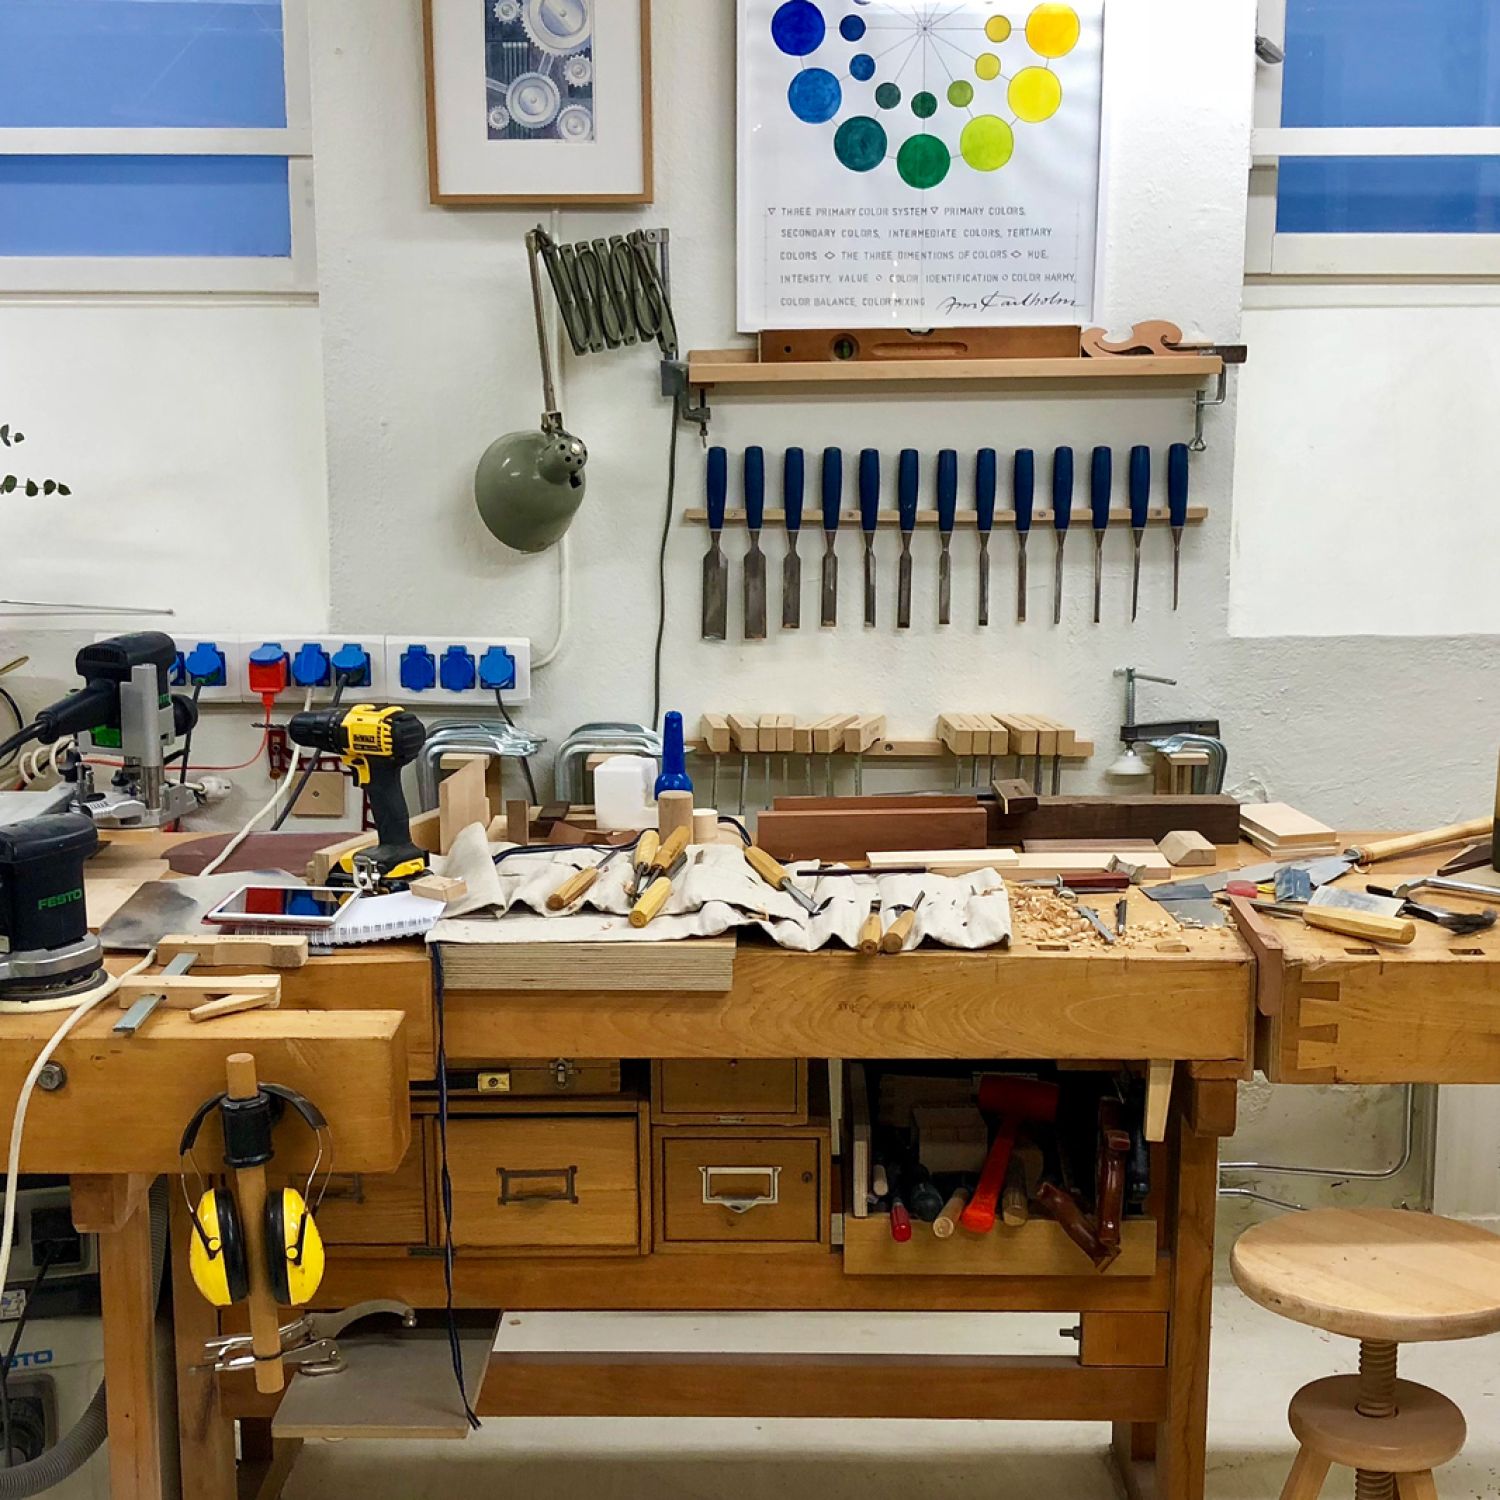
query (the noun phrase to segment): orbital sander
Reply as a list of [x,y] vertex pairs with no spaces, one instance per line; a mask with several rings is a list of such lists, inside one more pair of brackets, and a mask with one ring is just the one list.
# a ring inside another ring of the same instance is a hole
[[78,812],[42,816],[0,828],[0,1001],[33,1001],[63,998],[90,988],[102,976],[103,954],[99,938],[89,932],[84,887],[84,863],[99,848],[99,836],[92,818]]

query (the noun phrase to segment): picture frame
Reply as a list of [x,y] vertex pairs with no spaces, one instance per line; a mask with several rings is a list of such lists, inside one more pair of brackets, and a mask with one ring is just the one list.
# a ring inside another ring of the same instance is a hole
[[654,194],[650,0],[423,0],[430,201],[437,206],[651,203]]

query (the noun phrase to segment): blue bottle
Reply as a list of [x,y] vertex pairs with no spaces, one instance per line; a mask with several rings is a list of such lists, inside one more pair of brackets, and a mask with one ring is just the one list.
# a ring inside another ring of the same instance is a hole
[[665,791],[693,791],[693,784],[686,771],[683,718],[679,712],[671,711],[666,714],[664,722],[662,771],[655,783],[654,792],[658,797]]

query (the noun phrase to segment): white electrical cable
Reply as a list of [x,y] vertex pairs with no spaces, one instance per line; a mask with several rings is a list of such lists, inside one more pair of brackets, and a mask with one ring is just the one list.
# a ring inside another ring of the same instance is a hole
[[[290,791],[296,780],[302,755],[302,746],[294,746],[290,763],[283,778],[278,782],[269,801],[249,819],[218,855],[200,872],[203,877],[213,875],[239,847],[259,823],[275,812],[283,795]],[[304,704],[304,712],[310,711],[313,705],[314,689],[308,688]]]
[[13,1119],[7,1160],[3,1215],[3,1230],[0,1234],[0,1267],[8,1268],[13,1247],[17,1208],[21,1150],[28,1107],[41,1073],[58,1047],[84,1018],[117,991],[122,980],[138,974],[155,961],[155,949],[120,976],[111,976],[83,995],[50,1002],[5,1002],[0,1008],[5,1013],[43,1013],[65,1008],[70,1012],[36,1058],[20,1090]]

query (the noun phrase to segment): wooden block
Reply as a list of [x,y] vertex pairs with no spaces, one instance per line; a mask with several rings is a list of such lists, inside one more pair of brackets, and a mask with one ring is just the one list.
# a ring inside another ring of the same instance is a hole
[[1029,784],[1021,779],[995,780],[991,785],[998,810],[1009,819],[1036,812],[1040,799]]
[[818,754],[832,754],[842,750],[844,730],[855,722],[858,716],[851,714],[835,714],[824,718],[812,727],[813,751]]
[[1042,854],[1024,853],[1018,855],[1015,866],[1008,873],[1017,878],[1046,878],[1058,874],[1101,873],[1110,872],[1118,860],[1120,868],[1126,865],[1139,869],[1145,880],[1167,879],[1171,873],[1171,865],[1159,851],[1129,850],[1120,853],[1100,850],[1092,852],[1080,851]]
[[145,1210],[153,1179],[143,1174],[112,1175],[76,1174],[70,1180],[69,1206],[74,1227],[81,1233],[112,1233],[122,1228],[134,1213]]
[[1158,843],[1149,839],[1081,839],[1028,839],[1022,842],[1021,848],[1023,853],[1052,854],[1070,852],[1105,853],[1158,852]]
[[341,771],[315,771],[310,776],[292,806],[292,817],[343,817],[346,810],[347,779]]
[[[692,842],[700,846],[718,842],[720,832],[718,822],[718,814],[716,809],[695,809],[693,813],[692,834]],[[739,836],[735,835],[736,842]]]
[[1115,1313],[1089,1312],[1081,1315],[1082,1335],[1080,1362],[1086,1367],[1119,1367],[1134,1368],[1166,1365],[1168,1318],[1165,1313]]
[[[727,936],[665,943],[623,942],[587,943],[496,943],[443,945],[444,972],[449,990],[724,992],[732,987],[737,946],[733,932]],[[449,1036],[452,1057],[463,1057],[461,1035]]]
[[1031,839],[1114,838],[1159,840],[1174,830],[1192,829],[1216,845],[1233,845],[1240,840],[1240,804],[1231,796],[1162,797],[1151,795],[1091,797],[1041,797],[1029,811],[1018,801],[1009,812],[1001,800],[989,805],[991,826],[987,841],[992,845]]
[[191,1008],[188,1013],[191,1021],[201,1023],[227,1016],[263,1008],[272,1009],[279,1007],[279,997],[272,998],[256,993],[233,993]]
[[1153,1144],[1165,1141],[1175,1068],[1172,1060],[1151,1060],[1148,1064],[1144,1130],[1145,1139]]
[[279,1003],[282,982],[279,975],[208,976],[191,973],[183,975],[141,975],[122,979],[117,990],[120,1010],[128,1009],[143,996],[162,995],[164,1007],[175,1009],[191,1009],[207,1000],[228,994],[243,995],[255,994]]
[[529,844],[531,839],[531,805],[524,799],[517,799],[506,802],[506,836],[510,842],[521,845]]
[[905,809],[811,812],[762,811],[757,822],[757,843],[777,859],[796,858],[844,859],[863,858],[873,852],[922,846],[926,842],[945,849],[971,849],[985,846],[986,812],[981,806],[970,809]]
[[773,714],[767,714],[760,717],[757,729],[757,747],[760,752],[771,753],[777,750],[780,716]]
[[991,867],[1002,871],[1018,866],[1020,857],[1014,849],[964,849],[872,851],[868,859],[872,870],[913,866],[924,866],[930,869],[958,865],[973,869]]
[[793,715],[778,715],[776,729],[776,748],[779,753],[792,753],[795,748],[795,733],[796,721]]
[[949,714],[939,716],[937,727],[937,735],[947,749],[955,756],[962,757],[972,753],[972,733],[961,721],[961,716]]
[[430,873],[412,882],[409,887],[412,894],[420,898],[444,902],[445,905],[465,897],[468,892],[467,883],[461,879],[445,877]]
[[487,840],[492,843],[509,842],[508,835],[508,817],[504,812],[493,817],[487,830]]
[[1190,830],[1174,830],[1166,835],[1159,843],[1160,851],[1175,868],[1187,867],[1214,866],[1217,860],[1216,847],[1200,834]]
[[1330,844],[1336,837],[1335,830],[1285,803],[1244,804],[1240,811],[1241,830],[1257,838],[1281,847]]
[[759,750],[759,732],[757,722],[741,715],[729,714],[727,718],[730,729],[733,749],[740,754],[755,753]]
[[[378,836],[372,831],[365,831],[322,849],[313,855],[306,868],[306,877],[310,885],[317,887],[327,886],[331,871],[347,856],[375,846],[378,842]],[[413,838],[419,847],[426,848],[416,837],[417,819],[413,819]]]
[[486,757],[472,756],[465,758],[462,766],[443,780],[439,787],[439,853],[447,854],[461,831],[476,822],[487,828],[491,819],[486,777],[488,762]]
[[728,718],[719,714],[704,714],[700,720],[700,735],[705,750],[712,755],[723,755],[728,753],[733,745]]
[[953,809],[958,808],[974,808],[981,805],[974,795],[922,795],[918,798],[908,794],[854,796],[853,797],[791,796],[777,796],[772,805],[774,811],[834,811],[855,810],[929,808]]
[[858,716],[844,729],[843,750],[851,754],[865,754],[885,735],[885,719],[884,715],[867,714]]
[[665,791],[657,798],[659,835],[664,840],[680,828],[686,828],[691,838],[694,819],[694,806],[693,793],[689,791]]
[[[441,853],[441,809],[433,809],[413,816],[410,821],[412,843],[418,848],[430,854]],[[371,846],[379,841],[371,834]]]
[[198,964],[208,967],[253,966],[277,970],[299,969],[309,961],[309,939],[305,936],[279,935],[213,936],[175,935],[161,939],[157,945],[157,959],[162,965],[183,954],[194,953]]

